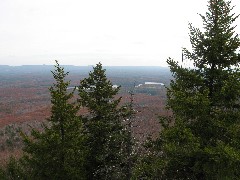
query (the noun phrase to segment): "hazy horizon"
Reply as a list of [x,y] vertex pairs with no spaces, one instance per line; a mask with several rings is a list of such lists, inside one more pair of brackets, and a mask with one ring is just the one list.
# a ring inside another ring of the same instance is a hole
[[[160,67],[158,68],[170,68],[166,66],[156,65],[157,66],[151,65],[106,65],[102,64],[104,68],[105,67],[147,67],[152,68],[150,67],[155,68],[156,66],[156,68]],[[0,68],[2,66],[15,67],[30,66],[53,66],[56,64],[28,64],[18,65],[14,65],[0,64]],[[97,64],[87,65],[80,65],[64,64],[63,65],[61,64],[59,65],[64,67],[65,66],[81,67],[92,67],[96,65]]]
[[[31,65],[54,64],[54,60],[58,60],[61,65],[69,64],[70,65],[82,66],[93,65],[101,61],[104,66],[158,66],[167,67],[166,61],[168,57],[174,58],[176,60],[181,60],[181,53],[182,47],[190,48],[188,33],[188,22],[192,23],[196,27],[202,28],[202,21],[198,13],[205,14],[207,7],[207,0],[187,0],[177,1],[171,0],[167,1],[151,0],[124,0],[120,1],[112,0],[90,0],[86,1],[82,0],[43,0],[39,1],[27,0],[0,0],[0,64],[17,66],[22,65]],[[233,0],[231,5],[236,5],[234,12],[240,12],[240,0]],[[235,24],[240,24],[240,17]],[[235,31],[240,32],[239,25]]]

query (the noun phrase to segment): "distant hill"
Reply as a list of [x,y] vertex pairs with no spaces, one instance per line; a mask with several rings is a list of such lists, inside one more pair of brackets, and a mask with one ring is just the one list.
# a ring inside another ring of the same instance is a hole
[[[165,67],[155,66],[105,66],[106,72],[108,76],[113,77],[140,77],[138,76],[145,77],[168,76],[169,78],[170,74],[169,68]],[[0,74],[15,74],[44,73],[51,74],[51,70],[53,70],[55,66],[51,65],[28,65],[16,66],[0,65]],[[68,71],[75,74],[75,73],[83,75],[87,75],[92,69],[92,66],[80,66],[66,65],[61,66],[64,67],[66,71]]]

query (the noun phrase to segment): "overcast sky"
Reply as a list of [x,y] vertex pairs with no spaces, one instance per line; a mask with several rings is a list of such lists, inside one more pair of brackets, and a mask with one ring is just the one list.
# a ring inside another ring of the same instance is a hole
[[[59,60],[60,64],[83,65],[93,65],[100,61],[105,65],[136,65],[159,66],[166,66],[166,58],[171,57],[177,60],[181,58],[181,47],[189,47],[188,28],[188,22],[192,22],[197,27],[202,27],[201,19],[197,13],[205,14],[207,7],[207,0],[101,0],[0,0],[0,65],[47,64],[54,64],[55,59]],[[240,13],[240,0],[233,0],[231,5],[236,5],[235,11]],[[239,24],[237,30],[240,35],[240,17],[236,23]]]

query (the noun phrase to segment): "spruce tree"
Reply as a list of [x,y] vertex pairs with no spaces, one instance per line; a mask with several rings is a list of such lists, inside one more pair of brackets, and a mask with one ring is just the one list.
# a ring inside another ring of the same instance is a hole
[[85,133],[87,137],[86,146],[89,150],[88,161],[86,168],[88,179],[127,179],[126,175],[128,171],[127,166],[129,159],[127,155],[127,143],[129,140],[129,136],[123,125],[123,120],[127,118],[126,107],[119,105],[121,98],[115,98],[118,92],[120,87],[114,89],[111,82],[107,79],[105,71],[102,67],[102,63],[98,63],[89,74],[89,76],[81,81],[78,88],[79,94],[79,104],[83,107],[87,108],[89,113],[86,116],[84,124]]
[[51,72],[56,82],[50,88],[52,108],[51,109],[51,117],[47,119],[48,123],[43,125],[44,129],[43,132],[33,129],[30,136],[25,135],[24,139],[25,145],[24,151],[25,155],[23,161],[25,168],[29,170],[30,179],[86,179],[85,174],[85,157],[87,152],[85,147],[83,145],[85,138],[82,132],[82,118],[77,115],[79,108],[72,100],[75,90],[69,93],[68,88],[70,81],[66,81],[65,78],[69,74],[64,72],[64,68],[60,67],[56,60],[55,70]]
[[230,1],[218,0],[209,0],[208,11],[205,16],[200,15],[203,21],[203,31],[189,24],[190,34],[190,41],[192,45],[192,52],[184,48],[184,56],[186,60],[193,62],[194,68],[186,67],[171,59],[167,61],[174,78],[171,83],[167,93],[168,98],[167,107],[173,111],[173,117],[161,117],[161,123],[164,128],[157,140],[151,144],[151,148],[149,148],[150,156],[143,158],[141,165],[137,171],[139,177],[144,177],[164,179],[239,179],[240,177],[240,105],[240,56],[239,52],[240,42],[238,35],[234,31],[235,27],[233,24],[238,16],[232,13],[232,7]]

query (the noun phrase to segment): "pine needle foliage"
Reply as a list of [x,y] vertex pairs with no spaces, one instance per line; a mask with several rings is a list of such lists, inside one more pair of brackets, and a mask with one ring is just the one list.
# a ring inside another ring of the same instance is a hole
[[81,81],[78,89],[79,99],[78,101],[81,106],[87,108],[89,113],[86,117],[84,124],[85,133],[87,137],[86,146],[89,150],[88,158],[88,163],[86,167],[87,171],[87,179],[126,179],[129,175],[129,169],[127,169],[130,160],[127,148],[130,137],[122,122],[130,115],[127,112],[127,107],[120,105],[121,98],[115,98],[118,92],[120,87],[114,88],[111,82],[107,79],[105,71],[103,68],[101,63],[98,63],[89,74],[89,76]]
[[[138,177],[147,177],[150,179],[240,179],[240,116],[240,56],[239,52],[240,42],[238,35],[235,32],[235,28],[234,24],[238,16],[231,12],[233,8],[230,1],[220,0],[208,0],[208,12],[204,15],[200,15],[203,21],[203,30],[196,28],[191,24],[189,24],[189,33],[192,50],[183,49],[185,59],[192,62],[195,68],[185,67],[170,58],[167,61],[174,78],[171,82],[167,92],[168,99],[167,106],[173,113],[173,117],[162,117],[161,122],[164,128],[158,139],[151,144],[148,157],[144,157],[138,170]],[[150,163],[149,158],[152,160]]]
[[87,151],[83,144],[85,138],[82,132],[82,118],[77,115],[79,108],[72,100],[75,90],[69,93],[68,86],[70,85],[70,81],[66,81],[65,79],[69,72],[65,73],[64,68],[59,65],[56,60],[55,70],[52,73],[55,80],[56,81],[50,89],[52,107],[51,110],[51,117],[47,119],[48,123],[43,125],[44,131],[42,132],[33,129],[30,136],[25,135],[24,139],[25,145],[24,151],[25,155],[23,160],[25,167],[29,169],[29,174],[31,174],[31,179],[86,179],[84,166],[85,162],[85,158]]

